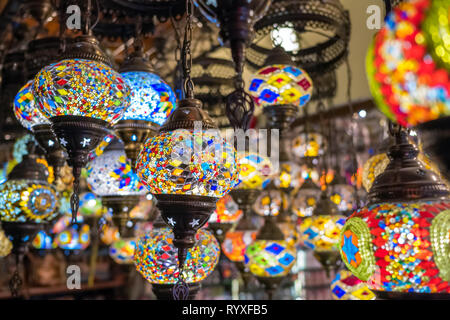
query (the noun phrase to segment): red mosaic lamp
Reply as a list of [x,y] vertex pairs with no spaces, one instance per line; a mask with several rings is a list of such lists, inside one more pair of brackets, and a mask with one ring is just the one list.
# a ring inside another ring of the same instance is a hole
[[389,132],[395,136],[396,143],[389,148],[388,154],[390,161],[384,172],[377,176],[369,193],[367,206],[353,213],[345,223],[340,236],[340,250],[342,259],[351,272],[360,279],[367,282],[369,288],[381,299],[450,299],[450,241],[449,237],[450,227],[450,203],[448,199],[449,191],[446,186],[433,171],[429,170],[417,159],[418,149],[407,140],[408,131],[391,123]]

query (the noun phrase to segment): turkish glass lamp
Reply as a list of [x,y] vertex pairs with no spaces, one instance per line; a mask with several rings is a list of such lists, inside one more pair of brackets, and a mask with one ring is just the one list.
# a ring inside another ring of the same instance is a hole
[[340,233],[345,221],[345,216],[339,214],[338,206],[331,200],[327,190],[323,190],[319,198],[311,216],[303,219],[299,226],[300,240],[303,247],[312,250],[314,257],[318,260],[329,276],[331,269],[337,270],[341,264],[339,250],[339,245]]
[[91,239],[91,234],[89,225],[87,224],[73,223],[66,229],[56,235],[55,241],[58,247],[61,249],[69,252],[74,251],[81,251],[86,249],[90,245]]
[[375,300],[376,296],[368,287],[366,283],[362,281],[355,276],[348,270],[340,270],[332,281],[331,284],[331,290],[332,296],[334,300]]
[[329,190],[330,194],[330,198],[337,206],[340,213],[344,215],[350,214],[356,206],[355,192],[355,188],[351,185],[347,183],[346,179],[340,174],[340,169],[341,168],[337,167],[332,181],[328,185]]
[[136,238],[133,237],[129,238],[121,238],[111,244],[109,248],[109,255],[117,264],[126,265],[132,265],[134,261],[134,257],[136,246]]
[[381,299],[448,299],[450,295],[449,277],[450,263],[449,259],[450,241],[448,236],[450,231],[449,190],[434,172],[425,168],[422,162],[417,160],[418,148],[408,141],[406,130],[393,127],[389,129],[396,139],[396,143],[389,148],[388,155],[390,161],[384,172],[376,177],[369,193],[367,206],[356,211],[348,218],[341,232],[340,247],[342,259],[349,270],[362,281],[366,281],[369,287]]
[[160,129],[156,136],[148,139],[139,156],[136,168],[139,178],[157,200],[157,206],[164,220],[175,231],[174,245],[179,249],[180,267],[187,253],[187,249],[193,246],[195,242],[194,238],[197,231],[206,223],[216,207],[216,202],[230,191],[237,183],[239,172],[236,156],[236,150],[221,137],[216,126],[208,115],[201,109],[202,103],[196,99],[189,98],[180,101],[179,105]]
[[208,228],[213,231],[214,235],[221,245],[222,244],[226,233],[241,219],[243,213],[233,199],[229,194],[227,194],[217,202],[216,209],[210,217],[208,221]]
[[[152,284],[153,290],[159,299],[172,299],[171,289],[172,285],[177,283],[179,276],[178,259],[178,251],[174,244],[174,233],[169,227],[158,227],[138,240],[135,252],[134,261],[137,270],[148,282]],[[187,252],[185,263],[186,267],[183,271],[183,275],[186,282],[190,287],[190,297],[192,298],[199,289],[199,283],[211,274],[218,262],[220,254],[220,248],[219,244],[210,231],[201,228],[194,236],[194,244]]]
[[78,204],[79,181],[82,168],[86,167],[89,153],[97,147],[112,126],[120,120],[129,103],[130,89],[121,76],[109,65],[109,60],[104,53],[100,50],[98,41],[92,35],[84,35],[71,39],[66,39],[66,47],[61,61],[46,66],[35,76],[33,90],[36,102],[40,110],[51,122],[51,127],[57,138],[59,143],[68,153],[68,164],[73,168],[74,184],[74,190],[72,204],[73,220],[78,209]]
[[291,210],[295,213],[297,217],[302,218],[311,216],[318,200],[321,194],[321,188],[310,178],[306,178],[294,196],[292,201]]
[[280,46],[274,48],[267,58],[264,67],[257,71],[250,81],[249,92],[256,102],[258,106],[262,107],[264,112],[268,117],[270,127],[287,128],[295,119],[299,111],[311,98],[313,90],[313,85],[310,76],[303,70],[297,67],[290,57]]
[[114,226],[109,223],[104,223],[106,224],[101,225],[100,236],[100,240],[106,245],[110,245],[119,240],[120,239],[120,235],[119,230],[116,226]]
[[289,200],[286,194],[282,191],[275,189],[268,189],[263,191],[258,197],[253,205],[253,209],[255,213],[261,216],[273,216],[273,217],[277,216],[282,212],[288,210],[289,206]]
[[313,132],[302,132],[294,137],[292,144],[292,150],[294,157],[299,159],[308,158],[315,158],[323,155],[325,151],[326,147],[326,141],[321,134]]
[[102,204],[101,198],[96,196],[94,193],[90,192],[85,192],[80,195],[80,203],[79,212],[83,217],[84,219],[95,218],[99,218],[103,215],[104,211]]
[[54,168],[55,174],[58,178],[60,169],[64,166],[65,162],[66,156],[50,127],[50,121],[41,112],[35,102],[33,91],[34,81],[30,80],[18,92],[14,100],[14,112],[17,118],[24,128],[32,132],[37,141],[46,154],[46,158],[51,166]]
[[276,290],[282,281],[289,273],[295,263],[297,251],[295,247],[287,242],[283,233],[276,224],[274,218],[266,218],[265,224],[258,233],[254,242],[247,247],[244,258],[245,264],[249,269],[250,273],[254,275],[264,286],[269,296],[269,299],[272,299],[273,294]]
[[32,248],[39,250],[48,250],[55,249],[57,248],[57,244],[54,240],[53,236],[50,234],[42,230],[38,232],[38,233],[34,238],[32,242]]
[[122,118],[114,127],[116,134],[121,138],[125,145],[125,151],[134,169],[137,158],[146,140],[151,136],[155,135],[158,127],[165,123],[168,117],[176,107],[176,98],[174,93],[170,86],[156,74],[151,65],[143,56],[142,50],[138,50],[127,58],[119,71],[126,84],[130,87],[131,92],[130,97],[130,104],[125,110]]
[[237,155],[240,168],[239,175],[239,179],[237,184],[236,189],[256,189],[261,190],[265,188],[269,183],[274,173],[272,164],[269,158],[261,156],[256,153],[252,152],[246,152],[240,151]]

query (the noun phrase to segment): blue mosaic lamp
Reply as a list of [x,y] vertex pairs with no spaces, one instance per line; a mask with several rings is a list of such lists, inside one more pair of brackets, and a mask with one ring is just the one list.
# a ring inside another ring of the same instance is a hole
[[124,141],[125,147],[125,151],[134,168],[140,151],[145,141],[156,134],[158,127],[162,125],[176,107],[176,98],[172,89],[160,76],[156,74],[148,60],[143,57],[142,48],[138,46],[133,54],[129,56],[121,67],[119,71],[126,84],[130,87],[131,92],[130,97],[130,104],[125,110],[123,117],[114,127],[116,134]]

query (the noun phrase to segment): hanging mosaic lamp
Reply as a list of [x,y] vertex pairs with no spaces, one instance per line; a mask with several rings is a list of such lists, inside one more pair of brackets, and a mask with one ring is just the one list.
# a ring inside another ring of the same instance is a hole
[[337,205],[339,213],[343,215],[347,215],[351,214],[356,207],[356,200],[354,196],[355,189],[352,185],[348,184],[346,179],[341,175],[339,165],[334,169],[335,173],[332,181],[328,185],[329,190],[330,194],[330,199]]
[[446,299],[450,297],[449,259],[450,241],[448,236],[450,231],[449,190],[436,174],[429,170],[417,159],[418,148],[409,142],[407,130],[391,124],[390,131],[397,141],[389,149],[388,154],[390,161],[384,172],[377,176],[369,192],[368,205],[356,211],[347,220],[340,234],[340,248],[342,259],[349,270],[362,281],[366,281],[369,287],[381,299]]
[[326,189],[322,191],[311,216],[303,219],[299,227],[299,231],[301,240],[303,246],[312,250],[314,256],[321,264],[329,277],[331,269],[338,269],[341,263],[339,251],[339,240],[340,232],[345,222],[345,216],[339,215],[339,211],[337,206],[330,198],[328,191]]
[[270,122],[269,126],[281,129],[287,129],[297,116],[299,109],[305,105],[312,97],[313,87],[312,80],[306,72],[296,66],[289,55],[279,46],[272,50],[271,54],[267,57],[265,65],[262,69],[258,70],[251,80],[249,88],[249,92],[255,100],[258,106],[262,107]]
[[[156,224],[153,230],[138,240],[135,252],[134,262],[136,266],[136,270],[140,272],[145,279],[152,284],[152,290],[160,300],[170,300],[174,299],[172,292],[172,286],[178,282],[180,277],[179,273],[178,254],[179,250],[174,245],[175,239],[173,231],[169,228]],[[189,299],[193,299],[200,288],[200,282],[211,274],[218,262],[220,254],[220,247],[217,241],[209,231],[201,228],[194,236],[194,244],[188,251],[184,262],[186,266],[183,270],[183,277],[189,288]]]
[[303,183],[293,198],[292,204],[291,208],[294,213],[300,218],[310,217],[312,214],[317,202],[320,197],[321,193],[321,189],[311,178],[307,178]]
[[290,205],[289,200],[286,194],[279,190],[273,188],[269,188],[266,190],[262,191],[254,203],[253,208],[254,212],[259,215],[264,217],[267,216],[271,216],[275,217],[279,215],[282,211],[287,211]]
[[376,296],[368,287],[366,283],[360,280],[356,277],[348,270],[342,270],[337,273],[335,277],[331,283],[331,288],[332,296],[334,300],[375,300]]
[[87,170],[87,183],[92,192],[99,196],[104,207],[112,210],[112,220],[115,226],[119,227],[119,232],[124,233],[126,229],[130,227],[130,222],[133,223],[129,213],[139,202],[141,196],[146,194],[146,190],[139,180],[138,176],[134,173],[125,153],[123,144],[118,138],[114,138],[106,148],[102,154],[89,163]]
[[294,246],[288,244],[283,233],[277,225],[273,217],[266,217],[264,225],[258,233],[254,242],[246,248],[245,257],[245,264],[253,275],[257,278],[259,282],[263,284],[270,300],[274,293],[283,280],[289,273],[295,263],[297,252]]
[[57,234],[54,241],[58,247],[66,252],[66,254],[75,254],[88,248],[91,242],[91,231],[89,225],[77,222],[71,224],[64,230]]
[[8,180],[0,185],[0,219],[2,224],[2,228],[13,245],[12,252],[16,257],[16,269],[10,283],[10,289],[13,296],[17,296],[22,285],[22,281],[18,270],[29,245],[39,231],[47,224],[53,220],[58,216],[57,203],[57,194],[53,187],[49,184],[49,172],[48,168],[34,152],[36,146],[33,139],[28,145],[29,150],[28,154],[24,155],[22,161],[16,165],[9,175]]
[[215,210],[208,220],[208,227],[214,234],[220,245],[223,243],[226,234],[241,218],[243,213],[233,199],[229,194],[227,194],[217,202]]
[[138,47],[134,53],[127,57],[124,63],[119,70],[122,77],[131,90],[129,106],[126,108],[122,118],[118,123],[114,125],[114,130],[124,143],[127,156],[130,161],[133,168],[135,167],[137,158],[146,140],[151,136],[155,135],[158,127],[162,125],[176,107],[176,98],[174,93],[170,86],[155,72],[149,61],[143,57],[143,50]]
[[315,158],[323,155],[325,151],[327,146],[326,141],[322,135],[318,133],[312,132],[302,132],[294,137],[292,144],[292,150],[294,157],[299,159],[308,158]]
[[44,67],[35,77],[33,91],[40,110],[51,122],[51,126],[60,144],[68,153],[68,164],[73,168],[74,184],[74,192],[72,196],[72,212],[74,221],[79,204],[79,181],[82,168],[86,167],[89,153],[94,150],[108,133],[111,127],[120,120],[129,103],[130,89],[119,74],[110,67],[109,58],[100,50],[98,41],[91,35],[86,34],[72,39],[66,39],[66,45],[62,60]]
[[450,179],[450,154],[447,150],[450,135],[448,131],[450,115],[450,86],[448,62],[448,49],[442,44],[449,32],[447,11],[450,5],[445,1],[414,0],[400,3],[387,17],[385,25],[376,35],[373,43],[368,51],[366,67],[371,91],[380,110],[392,120],[405,127],[411,127],[416,126],[423,140],[424,151],[438,161],[446,178]]
[[132,265],[134,261],[134,257],[136,246],[136,238],[130,237],[125,238],[121,237],[121,238],[111,244],[109,248],[109,255],[117,264],[124,265]]

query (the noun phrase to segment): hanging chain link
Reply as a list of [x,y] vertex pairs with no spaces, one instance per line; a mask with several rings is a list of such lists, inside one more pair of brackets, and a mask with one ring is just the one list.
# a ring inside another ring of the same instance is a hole
[[194,84],[191,78],[192,59],[191,48],[193,29],[192,22],[192,18],[194,10],[194,5],[192,0],[186,0],[186,22],[182,53],[183,72],[184,78],[184,85],[183,87],[185,96],[188,98],[193,98],[194,92]]
[[189,295],[189,287],[185,280],[184,269],[184,264],[180,266],[179,265],[179,270],[178,279],[172,290],[172,293],[174,300],[187,300]]
[[170,18],[173,28],[175,32],[175,38],[177,45],[175,51],[175,59],[177,67],[176,66],[174,78],[175,85],[174,85],[178,100],[184,99],[184,83],[183,66],[181,61],[182,53],[182,46],[181,39],[182,37],[181,32],[181,28],[171,12]]

